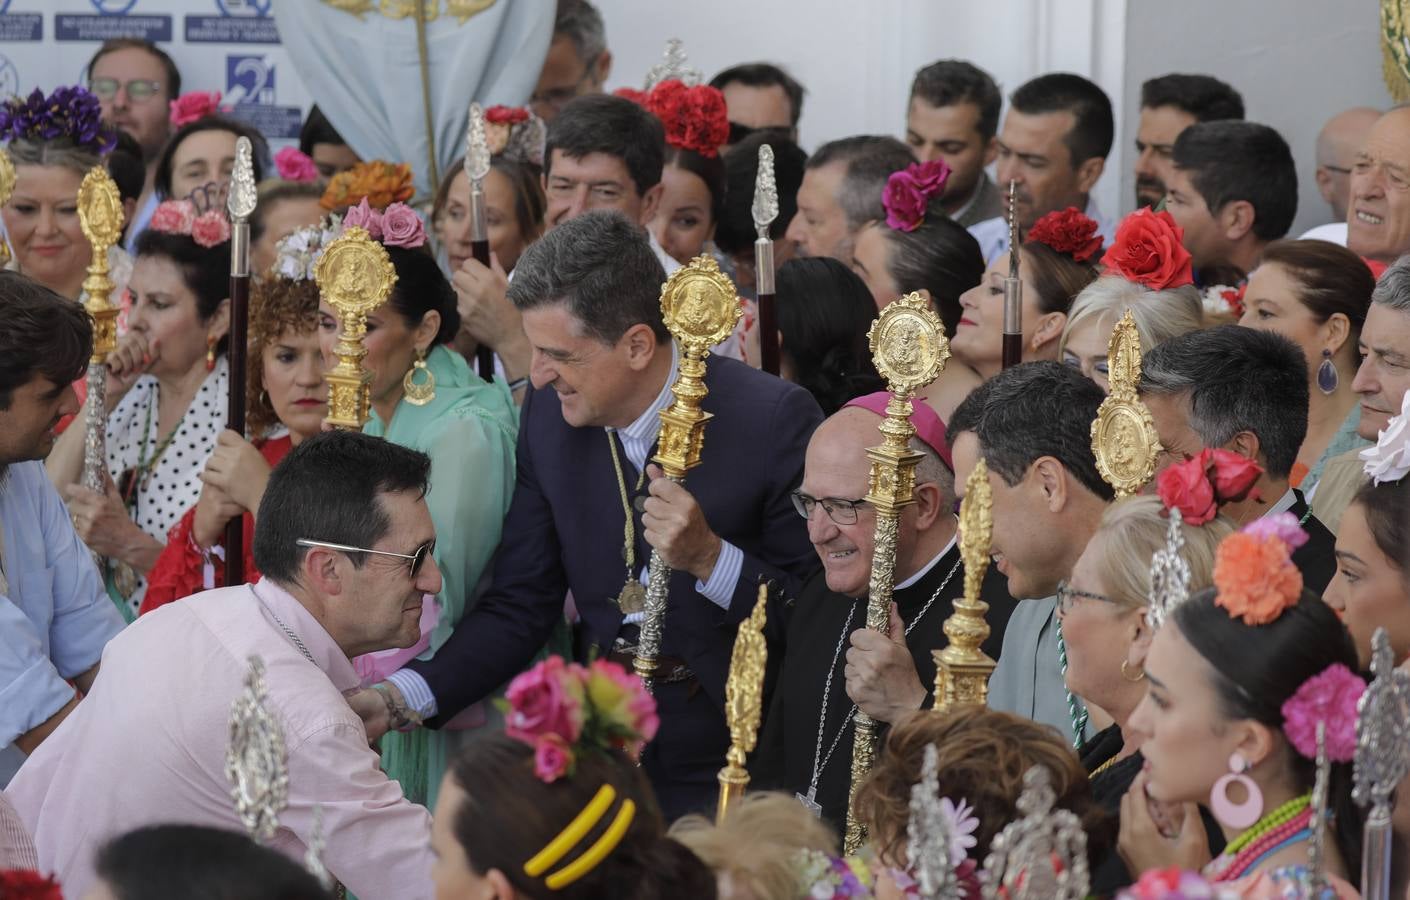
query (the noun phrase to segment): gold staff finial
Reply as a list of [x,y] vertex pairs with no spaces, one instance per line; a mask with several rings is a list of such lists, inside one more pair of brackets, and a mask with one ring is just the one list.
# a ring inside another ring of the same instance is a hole
[[990,548],[992,532],[992,499],[986,462],[981,457],[967,479],[959,519],[959,545],[965,571],[964,596],[953,604],[954,612],[944,623],[943,630],[948,639],[947,647],[932,652],[937,668],[935,688],[935,710],[943,711],[958,705],[984,705],[987,700],[987,684],[996,664],[980,648],[991,632],[984,615],[989,605],[981,599],[981,587],[990,562]]
[[328,423],[337,428],[360,431],[369,417],[371,373],[363,369],[361,363],[366,354],[366,315],[387,301],[397,279],[396,272],[384,247],[372,239],[365,229],[354,226],[330,243],[316,265],[315,274],[321,297],[336,309],[342,322],[334,351],[339,362],[327,375],[330,388]]
[[[661,413],[657,455],[652,459],[673,482],[682,482],[690,468],[699,465],[705,425],[713,415],[701,410],[701,402],[708,393],[704,380],[709,349],[730,335],[742,313],[735,287],[710,255],[701,255],[671,275],[662,288],[661,302],[664,324],[680,347],[679,371],[672,389],[674,403]],[[656,551],[651,552],[643,620],[633,669],[650,687],[660,649],[671,570]]]
[[1138,391],[1141,374],[1141,351],[1140,340],[1132,312],[1128,309],[1113,331],[1109,345],[1109,395],[1103,402],[1091,427],[1092,447],[1100,475],[1114,488],[1117,500],[1135,494],[1154,476],[1157,457],[1162,449],[1150,410],[1139,400]]
[[[8,203],[17,182],[17,174],[12,161],[6,149],[0,146],[0,208]],[[11,257],[10,251],[6,240],[0,239],[0,266],[7,264]]]
[[[888,628],[895,573],[897,532],[901,510],[914,502],[915,470],[923,455],[909,447],[916,430],[910,420],[913,395],[940,375],[951,352],[941,323],[922,294],[912,292],[884,308],[867,334],[877,370],[887,382],[890,395],[880,429],[883,443],[866,451],[871,462],[867,500],[876,511],[875,537],[868,592],[867,627],[885,633]],[[879,728],[877,721],[859,710],[856,715],[851,777],[852,798],[874,763]],[[845,844],[847,854],[857,852],[865,838],[865,829],[852,813],[850,799]]]
[[767,616],[768,587],[761,584],[753,614],[738,627],[726,688],[726,717],[731,733],[731,745],[727,753],[727,764],[718,774],[720,790],[716,821],[722,824],[731,806],[742,796],[750,778],[746,767],[747,755],[754,750],[762,714],[763,686],[767,656],[767,645],[763,632]]
[[109,276],[108,250],[120,238],[124,218],[118,188],[104,166],[100,163],[89,170],[82,181],[77,196],[80,226],[92,249],[87,276],[82,285],[86,297],[85,308],[94,317],[95,329],[92,362],[102,363],[116,347],[116,318],[119,311],[109,302],[114,285]]

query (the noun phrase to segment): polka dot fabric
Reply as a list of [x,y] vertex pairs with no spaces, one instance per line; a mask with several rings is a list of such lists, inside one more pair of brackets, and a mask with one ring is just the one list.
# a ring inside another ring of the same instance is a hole
[[[138,483],[135,508],[131,509],[135,522],[146,534],[165,543],[169,531],[198,500],[202,485],[199,476],[226,422],[229,384],[227,361],[221,356],[198,390],[177,429],[176,433],[147,480]],[[121,484],[122,472],[135,468],[143,457],[150,457],[162,443],[157,429],[158,382],[153,376],[142,376],[109,416],[107,440],[107,464],[114,481]],[[135,616],[147,586],[143,577],[133,595],[127,599]]]

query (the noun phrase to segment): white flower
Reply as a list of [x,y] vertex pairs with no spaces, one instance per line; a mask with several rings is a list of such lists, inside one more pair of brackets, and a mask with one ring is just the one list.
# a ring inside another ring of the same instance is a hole
[[967,857],[967,851],[977,845],[977,839],[974,835],[980,821],[973,815],[974,809],[962,798],[957,805],[944,796],[941,800],[941,812],[949,820],[950,842],[950,861],[953,868],[962,864]]
[[1237,289],[1226,285],[1214,285],[1203,290],[1201,297],[1206,315],[1227,315],[1234,312],[1228,300],[1224,296],[1224,292]]
[[1403,397],[1401,413],[1391,418],[1386,428],[1379,433],[1376,445],[1360,452],[1359,457],[1365,462],[1365,474],[1376,484],[1400,481],[1410,470],[1410,390]]

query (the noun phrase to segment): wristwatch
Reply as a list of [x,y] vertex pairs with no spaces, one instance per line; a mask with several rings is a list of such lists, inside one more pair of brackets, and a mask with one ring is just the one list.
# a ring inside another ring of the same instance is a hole
[[386,682],[380,682],[373,685],[372,689],[380,694],[386,706],[389,719],[390,729],[398,731],[408,731],[423,725],[423,719],[421,715],[407,706],[399,691]]

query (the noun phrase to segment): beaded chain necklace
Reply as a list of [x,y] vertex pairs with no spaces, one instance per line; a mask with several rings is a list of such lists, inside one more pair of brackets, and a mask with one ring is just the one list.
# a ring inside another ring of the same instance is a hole
[[1307,794],[1288,801],[1263,817],[1250,828],[1228,844],[1224,852],[1210,867],[1213,880],[1217,882],[1232,881],[1242,876],[1266,856],[1287,844],[1306,839],[1312,814],[1310,806],[1311,795]]

